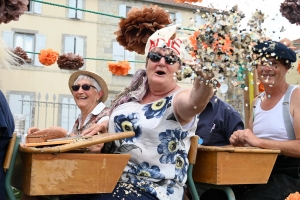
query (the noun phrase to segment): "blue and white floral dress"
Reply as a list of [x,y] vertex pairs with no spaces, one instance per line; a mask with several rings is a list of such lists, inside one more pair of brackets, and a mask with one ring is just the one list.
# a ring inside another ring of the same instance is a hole
[[110,117],[109,124],[109,132],[114,132],[135,131],[135,136],[131,138],[127,138],[116,142],[119,153],[130,153],[131,157],[119,181],[133,184],[136,187],[155,196],[159,199],[163,199],[182,200],[187,176],[187,170],[189,165],[188,158],[188,153],[190,146],[190,137],[195,133],[190,129],[195,129],[195,118],[189,127],[186,131],[176,119],[172,102],[176,93],[157,101],[147,104],[141,104],[137,102],[128,102],[119,106],[115,109]]

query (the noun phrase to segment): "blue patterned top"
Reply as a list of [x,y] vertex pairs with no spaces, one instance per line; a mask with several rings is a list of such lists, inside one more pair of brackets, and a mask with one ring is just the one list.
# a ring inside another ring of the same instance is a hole
[[172,100],[175,94],[173,94],[157,101],[147,104],[141,104],[137,102],[128,102],[119,106],[115,109],[110,117],[109,124],[109,132],[115,132],[134,131],[136,136],[115,142],[119,153],[130,153],[131,157],[121,177],[120,181],[130,183],[139,188],[155,196],[159,199],[168,200],[166,199],[178,200],[182,200],[187,177],[188,161],[188,153],[190,146],[190,137],[195,133],[190,129],[196,129],[196,125],[195,120],[188,130],[184,129],[177,120],[173,110]]

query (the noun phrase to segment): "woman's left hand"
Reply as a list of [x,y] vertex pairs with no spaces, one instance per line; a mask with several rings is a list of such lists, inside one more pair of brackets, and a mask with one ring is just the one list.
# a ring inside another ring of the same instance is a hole
[[89,153],[100,153],[100,152],[104,145],[104,143],[100,144],[98,144],[91,146],[88,147],[89,151]]
[[105,121],[104,121],[99,124],[93,124],[87,129],[82,132],[81,136],[88,136],[99,135],[101,133],[107,133],[108,131],[108,120],[107,120]]
[[[107,120],[105,121],[104,121],[99,124],[92,124],[89,128],[82,132],[81,136],[88,136],[99,135],[101,133],[107,133],[108,131],[108,120]],[[104,145],[104,143],[100,144],[98,144],[91,146],[88,147],[91,153],[100,153],[100,152]]]

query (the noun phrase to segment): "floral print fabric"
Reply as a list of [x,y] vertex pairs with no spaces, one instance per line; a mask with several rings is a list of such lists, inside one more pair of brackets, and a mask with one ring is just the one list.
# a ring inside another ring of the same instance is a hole
[[[155,196],[159,199],[164,199],[181,200],[183,197],[185,183],[187,179],[188,159],[187,155],[190,147],[190,137],[195,134],[190,130],[184,130],[175,117],[172,101],[175,95],[171,95],[157,101],[144,105],[137,102],[130,102],[120,105],[115,109],[110,117],[109,126],[109,132],[113,132],[134,131],[136,136],[124,139],[116,142],[117,149],[116,150],[117,153],[130,153],[131,157],[121,177],[120,181],[129,183]],[[195,128],[194,124],[191,128]]]

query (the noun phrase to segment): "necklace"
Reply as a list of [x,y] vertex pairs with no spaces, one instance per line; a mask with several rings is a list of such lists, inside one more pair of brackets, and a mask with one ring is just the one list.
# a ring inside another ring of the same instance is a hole
[[268,96],[267,94],[267,98],[271,98],[271,97],[270,93]]

